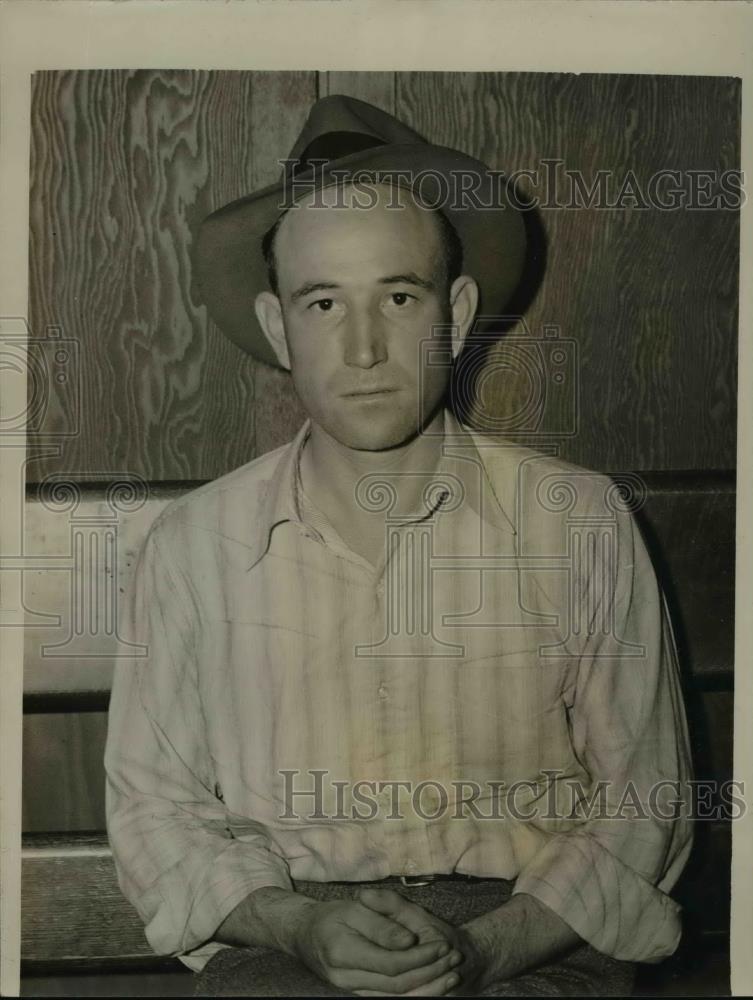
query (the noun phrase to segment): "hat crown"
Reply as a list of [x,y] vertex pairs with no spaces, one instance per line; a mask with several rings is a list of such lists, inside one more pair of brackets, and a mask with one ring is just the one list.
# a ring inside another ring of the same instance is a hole
[[291,164],[286,169],[304,170],[311,160],[333,160],[371,148],[389,144],[427,144],[425,140],[409,127],[382,110],[357,99],[343,95],[330,95],[319,100],[314,104],[290,155]]

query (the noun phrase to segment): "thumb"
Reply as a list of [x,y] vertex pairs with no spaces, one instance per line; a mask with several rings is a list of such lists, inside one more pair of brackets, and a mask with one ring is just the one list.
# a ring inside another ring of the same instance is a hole
[[359,901],[370,909],[385,916],[394,917],[406,906],[411,905],[399,893],[391,889],[364,887],[359,892]]
[[411,902],[394,890],[369,888],[360,889],[359,898],[363,905],[381,914],[392,918],[414,933],[421,936],[422,943],[427,943],[432,940],[445,938],[433,923],[429,915],[419,906]]

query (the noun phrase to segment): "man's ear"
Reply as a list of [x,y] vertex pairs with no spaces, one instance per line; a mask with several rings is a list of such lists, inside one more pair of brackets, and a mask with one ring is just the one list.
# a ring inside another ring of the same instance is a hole
[[268,291],[263,291],[256,296],[255,303],[255,311],[259,323],[274,351],[281,366],[286,370],[290,370],[290,362],[284,328],[281,304],[277,296]]
[[460,275],[452,284],[449,295],[452,320],[452,347],[453,359],[457,358],[474,320],[478,306],[479,294],[477,283],[473,278],[467,275]]

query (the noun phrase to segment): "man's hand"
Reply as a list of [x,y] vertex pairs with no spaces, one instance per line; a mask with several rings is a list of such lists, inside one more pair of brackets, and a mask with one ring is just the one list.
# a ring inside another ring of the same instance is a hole
[[411,929],[357,900],[320,902],[295,892],[275,887],[264,887],[250,893],[228,916],[218,930],[215,940],[238,947],[262,946],[279,950],[297,958],[321,978],[350,993],[436,995],[434,984],[446,977],[463,958],[445,937],[436,934],[423,940]]
[[422,945],[429,945],[441,942],[452,949],[452,954],[460,954],[462,958],[457,970],[449,973],[445,968],[430,982],[423,984],[421,988],[410,991],[408,995],[426,995],[437,996],[449,994],[475,996],[484,983],[487,964],[482,952],[478,949],[473,937],[465,927],[455,927],[431,914],[395,891],[386,889],[364,888],[359,895],[359,900],[375,913],[398,923],[413,933]]
[[[447,991],[437,987],[457,982],[450,970],[461,961],[461,956],[445,933],[436,932],[420,933],[407,924],[414,914],[405,915],[403,920],[393,919],[390,910],[398,907],[385,901],[380,909],[359,900],[316,903],[302,911],[293,942],[298,957],[316,974],[341,989],[361,995],[436,995]],[[412,907],[396,893],[372,889],[363,891],[368,899],[378,896],[394,897]],[[423,932],[426,926],[416,918],[411,922]]]
[[454,973],[441,975],[412,995],[475,995],[492,983],[510,979],[530,969],[558,960],[583,942],[579,936],[555,913],[534,897],[523,893],[515,895],[503,905],[458,927],[450,925],[391,890],[364,888],[359,897],[362,903],[382,915],[398,922],[414,933],[421,944],[444,941],[464,957]]

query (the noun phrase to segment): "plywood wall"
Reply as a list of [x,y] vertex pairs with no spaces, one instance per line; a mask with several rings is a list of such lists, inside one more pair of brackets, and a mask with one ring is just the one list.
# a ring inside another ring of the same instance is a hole
[[[69,389],[52,389],[45,429],[75,428],[59,454],[29,463],[29,478],[38,481],[48,472],[135,472],[152,481],[212,479],[289,439],[304,417],[286,375],[256,364],[226,340],[209,320],[192,287],[189,254],[198,223],[209,211],[274,180],[317,94],[348,93],[392,111],[429,140],[464,150],[506,172],[540,168],[545,160],[558,160],[592,184],[599,170],[608,170],[617,186],[631,170],[644,187],[656,170],[729,170],[739,161],[739,81],[721,78],[502,73],[373,73],[83,71],[35,73],[33,89],[30,318],[36,338],[57,327],[79,345],[74,377],[81,391],[75,406]],[[528,218],[535,252],[523,297],[529,334],[540,338],[544,325],[556,325],[577,355],[578,426],[559,440],[563,456],[602,470],[732,468],[735,461],[738,218],[729,210],[544,208]],[[486,407],[503,416],[528,383],[510,374],[489,383]],[[563,429],[556,390],[550,385],[551,428]]]

